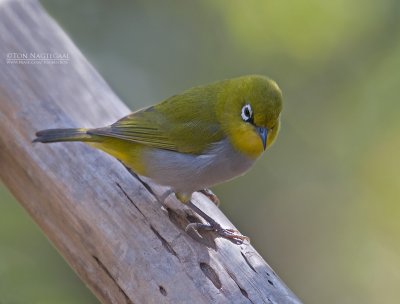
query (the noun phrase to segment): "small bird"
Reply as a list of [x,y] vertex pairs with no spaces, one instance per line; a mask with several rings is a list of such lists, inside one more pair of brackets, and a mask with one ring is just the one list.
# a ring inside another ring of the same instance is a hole
[[280,116],[282,108],[282,94],[276,82],[266,77],[257,75],[249,75],[217,82],[202,86],[194,87],[167,99],[158,104],[136,111],[109,126],[91,129],[80,128],[43,130],[36,133],[37,138],[33,142],[45,143],[75,141],[84,142],[109,154],[121,161],[124,165],[138,174],[149,178],[161,185],[168,186],[180,201],[190,207],[206,220],[208,224],[195,223],[189,224],[186,230],[198,230],[203,229],[215,231],[221,236],[241,243],[248,238],[238,234],[236,230],[224,229],[216,222],[191,202],[192,192],[199,191],[212,196],[208,188],[244,174],[276,139],[280,126]]

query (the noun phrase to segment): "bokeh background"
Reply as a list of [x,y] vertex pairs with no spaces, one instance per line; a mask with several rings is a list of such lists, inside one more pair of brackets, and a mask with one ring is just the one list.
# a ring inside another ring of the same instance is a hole
[[[122,99],[133,109],[152,104],[189,87],[239,75],[255,73],[268,75],[277,81],[284,93],[284,109],[281,133],[277,142],[246,176],[214,189],[222,201],[222,209],[245,235],[250,236],[253,244],[295,293],[306,303],[399,303],[400,295],[400,2],[396,0],[279,1],[271,0],[250,1],[234,0],[168,1],[42,0],[42,4],[61,25]],[[98,303],[45,238],[20,206],[3,187],[0,192],[0,303]]]

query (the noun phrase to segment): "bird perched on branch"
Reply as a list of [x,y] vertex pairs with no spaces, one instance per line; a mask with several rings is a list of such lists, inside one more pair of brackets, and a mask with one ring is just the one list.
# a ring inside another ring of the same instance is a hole
[[[282,105],[282,94],[277,84],[272,80],[263,76],[251,75],[221,81],[206,85],[195,87],[173,96],[158,104],[135,112],[106,127],[91,129],[78,128],[70,129],[50,129],[37,132],[35,142],[49,143],[56,142],[79,141],[109,153],[138,174],[148,177],[159,184],[169,186],[179,200],[190,207],[206,220],[209,224],[193,223],[186,228],[198,230],[202,229],[213,230],[223,237],[242,242],[247,238],[234,230],[223,228],[190,201],[193,192],[205,189],[244,174],[276,139],[279,130]],[[208,189],[203,192],[209,195]]]

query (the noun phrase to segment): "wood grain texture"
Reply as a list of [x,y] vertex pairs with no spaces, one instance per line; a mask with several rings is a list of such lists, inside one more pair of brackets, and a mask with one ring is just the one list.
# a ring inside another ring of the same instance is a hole
[[[48,128],[77,127],[98,127],[109,124],[129,113],[128,108],[121,102],[62,30],[46,13],[36,1],[0,1],[0,51],[1,57],[0,92],[0,176],[2,180],[80,277],[103,303],[301,303],[250,245],[235,245],[210,233],[205,233],[203,242],[194,241],[184,230],[187,223],[201,219],[170,196],[163,207],[158,199],[166,189],[141,180],[132,174],[115,159],[81,143],[31,144],[35,131]],[[32,53],[51,52],[68,53],[70,60],[67,64],[6,64],[7,53]],[[196,193],[193,201],[225,227],[234,227],[227,218],[201,194]]]

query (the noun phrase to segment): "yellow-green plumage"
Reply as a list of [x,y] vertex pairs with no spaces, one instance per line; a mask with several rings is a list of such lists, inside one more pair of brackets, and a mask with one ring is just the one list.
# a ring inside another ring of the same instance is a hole
[[[194,191],[222,182],[244,173],[263,152],[268,147],[274,142],[279,129],[279,119],[282,106],[281,92],[275,82],[262,76],[255,75],[226,80],[203,86],[195,87],[155,105],[128,115],[110,126],[96,129],[67,129],[47,130],[38,132],[36,141],[43,142],[68,141],[83,141],[114,156],[138,173],[147,176],[164,185],[171,186],[173,190],[190,195]],[[248,115],[243,111],[248,104],[252,116],[246,122],[243,115]],[[268,132],[268,136],[262,140],[261,131]]]

